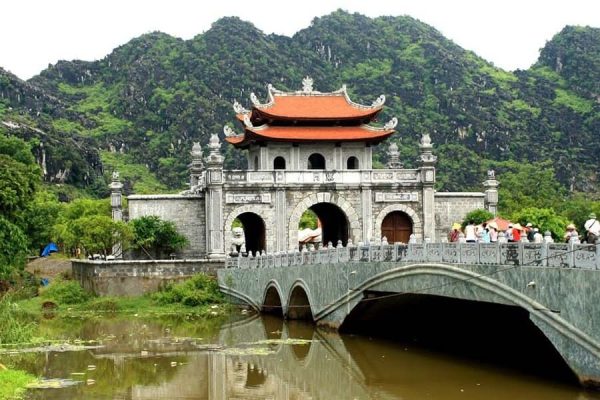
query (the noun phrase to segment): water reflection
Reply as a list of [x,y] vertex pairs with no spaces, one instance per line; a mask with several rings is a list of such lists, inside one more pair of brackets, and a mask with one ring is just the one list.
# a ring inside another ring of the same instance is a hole
[[[311,325],[298,321],[283,322],[280,318],[255,316],[244,320],[215,325],[179,320],[140,321],[126,318],[113,320],[72,322],[63,335],[85,339],[108,338],[105,347],[75,352],[55,352],[14,356],[21,367],[41,376],[49,378],[69,378],[81,380],[82,384],[71,388],[36,390],[29,393],[29,399],[224,399],[434,399],[453,400],[496,399],[599,400],[600,396],[524,376],[422,351],[392,342],[356,336],[341,336],[333,332],[317,330]],[[294,342],[289,339],[311,340],[307,343]]]

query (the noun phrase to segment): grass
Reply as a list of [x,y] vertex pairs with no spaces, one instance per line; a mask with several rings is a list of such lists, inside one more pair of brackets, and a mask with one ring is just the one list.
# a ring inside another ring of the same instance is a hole
[[13,299],[13,294],[6,294],[0,298],[0,344],[30,342],[34,336],[36,329],[36,325],[27,318],[24,312],[20,307]]
[[37,379],[32,375],[24,371],[16,370],[4,369],[0,365],[0,399],[11,400],[23,399],[23,396],[27,385],[36,381]]

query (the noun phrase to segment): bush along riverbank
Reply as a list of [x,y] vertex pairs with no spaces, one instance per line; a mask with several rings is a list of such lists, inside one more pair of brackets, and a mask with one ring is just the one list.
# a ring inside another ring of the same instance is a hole
[[87,292],[76,281],[58,278],[47,287],[40,290],[39,296],[19,302],[18,306],[26,313],[36,316],[51,313],[59,317],[72,316],[99,316],[109,313],[130,313],[139,316],[162,314],[177,314],[209,318],[227,315],[230,310],[230,306],[221,292],[215,279],[203,274],[197,274],[189,279],[176,283],[168,284],[158,292],[136,297],[96,297]]
[[197,325],[207,325],[219,324],[230,317],[234,309],[220,292],[216,280],[203,274],[198,274],[185,281],[166,285],[161,291],[137,297],[97,297],[85,291],[78,282],[64,278],[57,278],[46,287],[40,288],[37,296],[24,299],[21,293],[9,292],[0,297],[0,399],[21,399],[28,385],[36,384],[37,378],[26,372],[13,368],[12,357],[19,352],[43,351],[47,347],[56,346],[76,348],[100,344],[101,339],[88,343],[72,337],[67,338],[62,334],[64,326],[83,320],[99,320],[116,318],[163,319],[182,319]]

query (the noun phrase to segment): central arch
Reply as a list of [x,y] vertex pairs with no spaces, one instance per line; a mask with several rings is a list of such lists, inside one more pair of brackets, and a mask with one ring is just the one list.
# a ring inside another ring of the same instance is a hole
[[[314,206],[322,213],[325,213],[328,207],[335,206],[335,209],[340,211],[345,217],[347,225],[347,236],[346,241],[351,238],[355,243],[362,233],[360,227],[358,215],[351,204],[339,195],[330,193],[315,193],[306,197],[297,204],[293,210],[290,217],[288,237],[288,249],[295,250],[298,246],[298,227],[301,216],[308,209],[312,209],[320,216]],[[328,206],[316,206],[320,204],[328,204]],[[323,241],[328,240],[323,234]],[[344,245],[346,244],[342,238]]]

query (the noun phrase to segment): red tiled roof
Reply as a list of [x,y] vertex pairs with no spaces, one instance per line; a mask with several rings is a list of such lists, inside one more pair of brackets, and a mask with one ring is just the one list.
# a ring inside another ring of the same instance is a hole
[[253,107],[252,111],[253,115],[258,114],[270,118],[277,119],[281,118],[286,119],[348,119],[373,117],[382,109],[383,105],[375,107],[363,107],[349,102],[343,94],[333,94],[331,95],[287,95],[283,96],[273,95],[274,101],[269,105],[257,107]]
[[246,128],[245,134],[235,137],[227,137],[226,140],[230,143],[237,146],[242,146],[254,141],[287,141],[291,142],[314,141],[331,141],[335,142],[360,141],[378,142],[386,138],[395,131],[392,129],[386,130],[372,129],[365,125],[359,126],[331,127],[280,126],[267,126],[256,128]]

